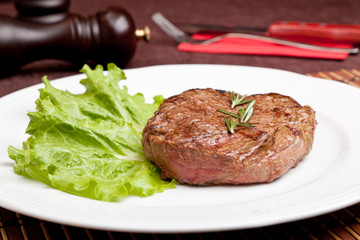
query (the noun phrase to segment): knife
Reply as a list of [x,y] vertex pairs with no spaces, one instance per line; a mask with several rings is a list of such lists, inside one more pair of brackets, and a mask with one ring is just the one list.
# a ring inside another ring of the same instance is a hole
[[276,21],[267,28],[251,28],[232,25],[212,25],[200,24],[182,23],[176,24],[183,30],[190,33],[195,33],[201,31],[235,32],[262,34],[268,36],[292,40],[333,43],[359,45],[360,43],[360,24],[349,24],[327,23],[306,22],[286,21]]

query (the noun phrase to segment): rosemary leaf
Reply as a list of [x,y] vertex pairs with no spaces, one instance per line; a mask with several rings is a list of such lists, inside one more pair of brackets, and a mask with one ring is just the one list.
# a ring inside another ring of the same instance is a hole
[[254,124],[246,123],[239,123],[236,125],[244,127],[255,127],[255,125]]
[[230,116],[232,116],[236,118],[238,118],[238,115],[232,112],[227,111],[222,109],[218,109],[216,110],[222,113],[226,114]]
[[236,117],[234,121],[231,115],[229,115],[229,119],[225,117],[224,118],[225,123],[229,132],[232,133],[234,133],[235,129],[235,128],[238,124],[236,123],[237,121]]
[[242,116],[240,118],[241,122],[246,122],[252,117],[253,113],[253,105],[255,104],[255,100],[251,100],[249,104],[247,106],[243,111]]
[[246,95],[243,95],[240,99],[240,97],[239,93],[236,97],[235,94],[233,91],[230,93],[231,97],[231,101],[232,103],[231,108],[235,108],[236,106],[241,105],[247,102],[249,101],[243,101],[246,97]]

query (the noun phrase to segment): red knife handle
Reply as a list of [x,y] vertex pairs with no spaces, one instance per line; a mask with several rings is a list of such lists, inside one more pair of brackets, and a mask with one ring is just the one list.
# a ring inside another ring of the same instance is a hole
[[355,45],[360,44],[360,24],[336,24],[320,23],[300,22],[278,21],[273,24],[269,27],[267,32],[269,36],[290,39],[295,39],[331,43],[342,43],[351,44]]

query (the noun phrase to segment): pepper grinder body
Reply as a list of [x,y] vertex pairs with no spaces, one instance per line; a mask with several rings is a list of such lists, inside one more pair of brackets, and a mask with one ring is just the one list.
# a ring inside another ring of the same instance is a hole
[[14,0],[14,5],[18,12],[17,18],[23,21],[41,23],[52,23],[64,20],[69,14],[68,11],[70,4],[70,0]]
[[135,52],[137,43],[137,39],[135,35],[135,25],[133,20],[129,13],[123,9],[118,7],[111,7],[87,18],[72,14],[62,21],[49,24],[39,24],[31,22],[26,22],[6,16],[0,16],[0,67],[6,71],[14,72],[23,65],[37,60],[46,59],[59,59],[71,62],[77,65],[83,65],[84,63],[101,64],[106,66],[110,61],[121,67],[125,66],[133,56]]

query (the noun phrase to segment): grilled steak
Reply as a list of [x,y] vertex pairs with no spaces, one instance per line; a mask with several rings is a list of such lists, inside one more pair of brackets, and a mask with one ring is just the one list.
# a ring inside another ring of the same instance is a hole
[[302,106],[290,97],[274,93],[253,95],[246,98],[256,100],[254,107],[254,114],[248,123],[254,123],[256,127],[236,127],[234,133],[229,133],[224,121],[225,114],[218,111],[220,109],[236,113],[241,106],[231,109],[231,98],[229,92],[211,89],[193,89],[171,97],[164,101],[154,116],[150,118],[143,132],[142,143],[146,157],[161,169],[163,178],[175,179],[181,184],[204,185],[227,184],[237,184],[270,182],[281,176],[291,168],[296,166],[300,160],[306,156],[311,150],[316,126],[315,113],[310,106]]

